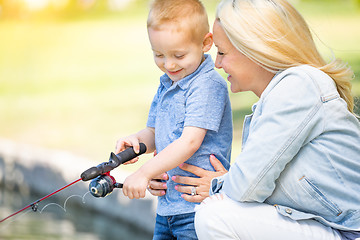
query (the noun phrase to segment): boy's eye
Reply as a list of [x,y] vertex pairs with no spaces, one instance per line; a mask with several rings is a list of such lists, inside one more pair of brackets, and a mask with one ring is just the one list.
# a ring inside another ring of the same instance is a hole
[[219,51],[218,52],[217,54],[221,56],[225,54],[224,53]]
[[160,58],[164,56],[161,54],[155,54],[155,57]]
[[183,54],[181,55],[176,55],[174,56],[178,59],[180,59],[184,58],[185,55]]

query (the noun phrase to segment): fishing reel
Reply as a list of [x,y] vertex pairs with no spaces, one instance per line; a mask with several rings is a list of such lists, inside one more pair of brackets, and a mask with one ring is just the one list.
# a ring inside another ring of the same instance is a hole
[[146,147],[144,143],[140,143],[140,149],[139,153],[135,153],[132,147],[129,148],[118,154],[111,153],[109,161],[102,163],[95,167],[92,167],[85,171],[81,175],[81,179],[84,181],[92,180],[89,185],[89,190],[91,194],[95,197],[104,197],[111,193],[114,188],[122,188],[123,184],[117,183],[114,177],[110,175],[110,171],[122,164],[146,152]]
[[95,197],[104,197],[111,193],[112,192],[114,188],[122,188],[123,184],[119,183],[117,183],[114,177],[110,175],[110,171],[106,173],[97,177],[90,182],[89,186],[89,190],[91,194]]

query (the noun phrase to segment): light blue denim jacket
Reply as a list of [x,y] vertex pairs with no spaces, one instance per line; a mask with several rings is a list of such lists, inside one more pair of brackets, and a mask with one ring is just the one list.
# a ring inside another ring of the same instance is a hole
[[305,65],[303,66],[290,68],[275,75],[253,108],[253,113],[245,118],[243,130],[243,144],[242,151],[228,173],[221,177],[213,179],[210,194],[221,191],[234,200],[244,202],[263,202],[277,206],[278,213],[296,220],[305,219],[315,219],[328,226],[343,230],[360,230],[360,123],[347,109],[345,101],[340,98],[333,81],[330,77],[318,69]]

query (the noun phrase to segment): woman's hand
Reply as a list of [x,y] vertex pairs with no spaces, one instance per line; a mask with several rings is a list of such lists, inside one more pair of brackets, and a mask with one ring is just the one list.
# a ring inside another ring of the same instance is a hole
[[168,174],[166,173],[164,173],[156,177],[151,180],[150,181],[147,189],[152,195],[157,196],[162,196],[166,194],[166,191],[167,187],[166,182],[162,182],[161,180],[163,180],[167,181],[169,178]]
[[[184,163],[180,165],[181,169],[195,174],[198,178],[179,176],[172,176],[172,180],[177,183],[188,185],[189,186],[177,185],[176,190],[182,193],[182,197],[187,201],[192,202],[202,202],[205,198],[209,196],[209,191],[212,178],[218,177],[224,175],[227,171],[218,159],[214,155],[210,155],[210,164],[214,167],[215,171],[208,171],[196,166]],[[191,191],[194,186],[196,189],[196,195],[191,195]]]
[[[173,176],[172,180],[177,183],[185,184],[189,186],[177,185],[176,190],[182,193],[187,193],[182,195],[185,200],[191,202],[200,202],[209,196],[210,183],[213,178],[218,177],[224,175],[227,171],[220,162],[214,155],[210,155],[210,164],[214,167],[215,171],[208,171],[196,166],[183,163],[180,167],[181,169],[195,174],[198,178],[179,176]],[[166,194],[167,186],[165,182],[161,182],[161,180],[167,181],[170,177],[165,173],[164,173],[151,180],[148,186],[148,190],[152,195],[157,196],[162,196]],[[192,196],[191,193],[191,189],[196,186],[196,195]]]
[[[150,193],[154,196],[162,196],[166,194],[166,191],[167,187],[166,182],[161,181],[164,180],[166,181],[169,180],[169,177],[167,173],[163,173],[150,180],[150,181],[147,188]],[[157,151],[155,149],[154,154],[155,157],[157,155]]]

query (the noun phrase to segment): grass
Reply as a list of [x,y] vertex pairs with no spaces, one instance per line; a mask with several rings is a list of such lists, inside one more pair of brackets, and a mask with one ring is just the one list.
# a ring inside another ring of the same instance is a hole
[[[145,126],[148,109],[154,93],[158,85],[158,79],[161,74],[153,62],[151,50],[147,39],[145,14],[132,19],[111,17],[71,21],[0,21],[0,137],[44,147],[65,150],[88,158],[96,162],[107,161],[109,154],[113,150],[117,139],[139,130]],[[339,5],[343,7],[324,6],[317,3],[301,3],[299,8],[321,40],[319,44],[324,54],[329,54],[329,47],[340,57],[350,63],[358,77],[354,82],[354,94],[360,97],[360,46],[360,33],[357,29],[360,21],[360,13],[349,9],[347,4]],[[250,113],[251,105],[258,99],[251,93],[231,94],[234,116],[235,133],[233,147],[233,157],[240,152],[241,127],[244,115]],[[133,170],[135,166],[126,166],[125,169]],[[215,57],[215,49],[210,53]],[[329,9],[329,15],[323,8]],[[211,1],[211,7],[215,6]]]

